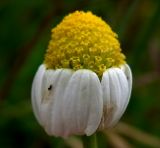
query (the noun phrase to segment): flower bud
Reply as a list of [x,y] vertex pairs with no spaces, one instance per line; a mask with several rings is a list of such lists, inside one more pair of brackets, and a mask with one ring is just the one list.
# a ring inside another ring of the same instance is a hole
[[111,29],[108,24],[98,17],[89,12],[77,11],[66,16],[59,25],[52,30],[52,37],[46,53],[44,63],[41,64],[34,78],[32,86],[32,104],[34,113],[38,121],[48,134],[51,135],[63,137],[67,137],[71,135],[83,135],[85,134],[89,136],[93,134],[97,129],[102,130],[114,126],[119,120],[125,111],[129,101],[132,87],[132,75],[129,67],[125,61],[125,57],[121,52],[119,41],[117,40],[117,36]]

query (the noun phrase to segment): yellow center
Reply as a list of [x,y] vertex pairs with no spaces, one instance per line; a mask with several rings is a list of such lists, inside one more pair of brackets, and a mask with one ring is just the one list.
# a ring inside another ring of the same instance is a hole
[[44,62],[48,69],[52,69],[65,68],[69,68],[74,70],[83,69],[89,69],[95,72],[100,76],[102,76],[103,72],[107,69],[111,67],[117,67],[125,63],[125,56],[121,52],[120,44],[117,39],[117,35],[111,30],[110,26],[106,23],[100,18],[94,15],[90,12],[77,11],[65,17],[59,25],[52,29],[52,34],[50,42],[46,53]]

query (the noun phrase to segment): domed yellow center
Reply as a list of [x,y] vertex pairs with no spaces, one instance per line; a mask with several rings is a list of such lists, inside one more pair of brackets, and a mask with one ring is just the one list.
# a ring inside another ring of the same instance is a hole
[[103,72],[107,69],[111,67],[117,67],[125,63],[125,56],[121,52],[120,44],[117,39],[117,35],[111,30],[110,26],[106,23],[100,18],[94,15],[90,12],[77,11],[71,14],[70,14],[63,19],[61,23],[52,29],[52,33],[48,48],[46,53],[44,62],[48,69],[68,68],[73,70],[84,69],[89,69],[95,72],[100,76],[102,76]]

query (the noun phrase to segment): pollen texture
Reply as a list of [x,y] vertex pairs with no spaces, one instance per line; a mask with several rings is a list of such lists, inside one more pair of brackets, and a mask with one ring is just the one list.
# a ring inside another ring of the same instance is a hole
[[98,76],[102,76],[103,72],[107,69],[111,67],[117,67],[125,63],[125,56],[121,52],[120,44],[117,38],[117,34],[112,31],[109,25],[100,18],[94,15],[90,12],[76,11],[63,18],[62,22],[52,29],[51,39],[49,43],[44,62],[48,69],[68,68],[73,70],[84,69],[89,69],[97,73]]

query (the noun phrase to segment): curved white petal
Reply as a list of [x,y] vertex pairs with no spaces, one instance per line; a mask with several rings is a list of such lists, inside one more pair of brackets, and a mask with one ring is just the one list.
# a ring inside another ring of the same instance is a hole
[[72,75],[72,71],[70,70],[64,69],[66,70],[61,69],[55,70],[46,70],[45,65],[41,65],[38,70],[33,81],[31,94],[32,96],[32,104],[34,113],[38,121],[45,129],[48,134],[52,135],[59,136],[62,134],[63,130],[63,124],[62,126],[63,121],[61,113],[63,109],[62,105],[62,101],[64,94],[65,89],[69,79]]
[[63,69],[60,69],[56,70],[47,70],[44,75],[42,87],[42,101],[40,107],[40,115],[42,124],[48,134],[58,136],[63,136],[63,121],[64,123],[62,116],[63,108],[62,103],[63,105],[63,98],[66,87],[67,84],[72,74],[72,72],[71,70]]
[[128,83],[128,89],[129,87],[128,95],[127,99],[128,99],[125,104],[124,107],[122,114],[123,113],[124,113],[127,107],[131,96],[132,84],[132,73],[130,68],[128,64],[125,64],[121,66],[121,68],[123,71],[127,79]]
[[130,68],[128,64],[125,64],[121,66],[121,68],[124,72],[126,76],[128,82],[129,92],[128,97],[130,98],[132,87],[132,73]]
[[127,106],[129,98],[129,94],[130,90],[128,81],[126,76],[123,70],[119,68],[111,68],[104,72],[104,73],[102,77],[102,83],[101,81],[103,93],[104,108],[104,112],[103,119],[101,124],[102,128],[105,127],[109,127],[115,125],[120,118],[124,112]]
[[44,74],[42,86],[42,95],[40,107],[40,113],[41,125],[44,126],[45,129],[48,134],[51,134],[50,130],[51,128],[49,125],[49,124],[51,120],[51,114],[50,116],[51,109],[49,108],[53,108],[54,100],[55,100],[54,95],[56,86],[58,82],[58,80],[61,74],[62,70],[46,70]]
[[64,106],[63,107],[64,103],[63,104],[64,100],[64,94],[69,81],[73,73],[73,71],[71,70],[65,69],[64,71],[63,69],[58,79],[57,78],[57,82],[55,86],[54,84],[55,89],[53,97],[54,97],[54,102],[50,107],[50,122],[48,126],[50,127],[49,131],[52,135],[59,136],[63,137],[64,133],[64,120],[62,115]]
[[31,92],[31,98],[33,111],[36,117],[40,124],[40,119],[39,112],[40,110],[39,109],[42,97],[41,94],[41,90],[43,89],[41,89],[43,77],[45,72],[45,67],[42,63],[38,69],[33,80]]
[[83,134],[90,135],[94,133],[98,127],[101,120],[103,108],[102,92],[101,87],[100,81],[95,73],[88,70],[77,70],[72,76],[69,82],[65,91],[63,106],[64,129],[64,137],[69,135],[76,134]]

